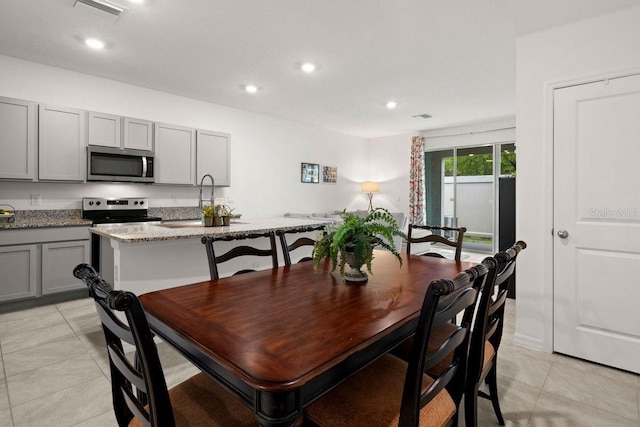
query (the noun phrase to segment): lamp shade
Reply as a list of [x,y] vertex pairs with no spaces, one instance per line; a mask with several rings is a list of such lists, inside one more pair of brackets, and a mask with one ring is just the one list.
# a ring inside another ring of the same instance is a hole
[[366,193],[376,193],[380,191],[380,184],[377,182],[368,181],[366,182],[361,183],[361,192]]

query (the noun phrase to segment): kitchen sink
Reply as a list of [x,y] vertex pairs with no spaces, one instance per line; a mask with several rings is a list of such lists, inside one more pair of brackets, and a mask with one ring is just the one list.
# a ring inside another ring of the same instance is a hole
[[[155,225],[162,227],[171,228],[181,228],[200,227],[204,227],[200,220],[184,220],[179,221],[167,221]],[[232,226],[235,224],[248,224],[245,222],[236,221],[232,220],[230,226]]]
[[160,223],[155,225],[162,227],[171,228],[178,228],[197,227],[201,227],[205,226],[201,222],[201,220],[187,220],[183,221],[169,221]]

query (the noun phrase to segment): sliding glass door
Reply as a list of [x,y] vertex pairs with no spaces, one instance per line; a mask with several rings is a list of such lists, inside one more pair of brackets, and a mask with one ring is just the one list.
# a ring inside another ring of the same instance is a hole
[[[463,248],[474,252],[493,253],[496,249],[496,232],[498,177],[515,176],[515,145],[510,142],[500,144],[458,148],[425,152],[425,198],[426,224],[467,228]],[[494,168],[494,158],[498,159],[500,167]]]

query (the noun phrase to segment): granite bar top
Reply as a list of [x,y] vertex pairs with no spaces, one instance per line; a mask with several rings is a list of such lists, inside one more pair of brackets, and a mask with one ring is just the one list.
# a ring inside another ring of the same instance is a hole
[[157,223],[138,223],[130,225],[125,224],[115,225],[100,225],[90,228],[90,232],[105,237],[124,243],[134,243],[181,239],[200,238],[204,236],[231,236],[265,232],[280,229],[286,230],[304,226],[328,225],[333,222],[328,220],[316,220],[292,218],[264,218],[262,219],[244,219],[240,221],[232,221],[229,226],[211,227],[205,227],[197,220],[179,222]]

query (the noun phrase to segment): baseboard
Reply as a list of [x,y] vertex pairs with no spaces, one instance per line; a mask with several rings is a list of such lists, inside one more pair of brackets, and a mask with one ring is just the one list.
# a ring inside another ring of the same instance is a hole
[[518,333],[514,333],[513,344],[530,349],[538,351],[544,351],[544,348],[542,340],[533,337]]

